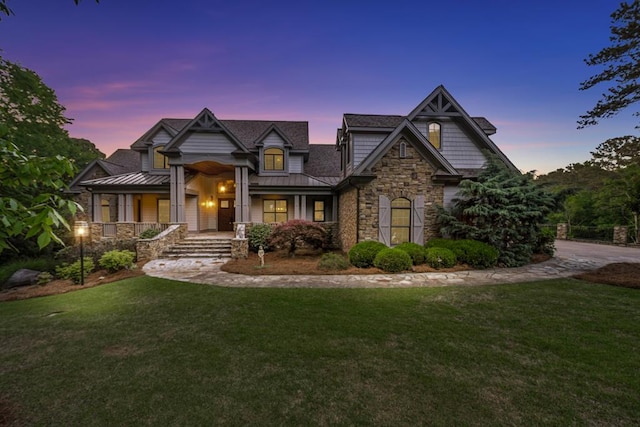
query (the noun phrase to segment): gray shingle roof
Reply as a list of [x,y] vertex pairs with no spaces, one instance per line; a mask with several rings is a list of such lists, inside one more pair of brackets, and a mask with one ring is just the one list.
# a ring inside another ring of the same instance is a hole
[[128,149],[118,149],[103,161],[105,169],[112,175],[125,173],[139,171],[141,166],[140,153],[136,151]]
[[238,140],[244,144],[247,149],[252,150],[256,148],[255,144],[257,140],[271,125],[275,125],[292,143],[294,149],[305,150],[309,147],[308,130],[308,122],[296,121],[269,121],[247,120],[219,120],[229,131],[233,133]]
[[315,177],[338,177],[341,173],[340,169],[341,155],[334,145],[324,144],[309,144],[309,158],[307,162],[304,166],[305,173]]
[[344,119],[348,127],[357,127],[380,128],[395,128],[401,123],[405,116],[393,115],[379,115],[357,114],[348,114],[344,114]]

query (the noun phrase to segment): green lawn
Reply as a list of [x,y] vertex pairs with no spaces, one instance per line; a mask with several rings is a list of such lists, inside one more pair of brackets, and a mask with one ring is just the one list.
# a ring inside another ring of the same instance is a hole
[[227,289],[141,277],[68,294],[0,304],[0,411],[17,425],[259,425],[360,424],[395,425],[638,425],[640,413],[640,292],[568,279],[515,285],[413,289]]

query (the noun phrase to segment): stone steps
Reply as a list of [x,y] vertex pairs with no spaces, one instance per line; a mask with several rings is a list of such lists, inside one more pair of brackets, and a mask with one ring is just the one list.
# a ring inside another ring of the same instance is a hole
[[162,252],[162,258],[176,259],[177,258],[231,258],[231,239],[219,239],[188,237]]

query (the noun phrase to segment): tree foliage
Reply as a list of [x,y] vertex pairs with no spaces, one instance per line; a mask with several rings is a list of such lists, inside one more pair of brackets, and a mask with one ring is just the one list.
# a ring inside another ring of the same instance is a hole
[[[591,110],[581,116],[578,122],[579,128],[597,124],[599,119],[609,118],[640,100],[640,0],[635,0],[630,3],[624,2],[611,14],[612,23],[610,40],[612,45],[604,48],[596,54],[590,54],[585,61],[588,66],[602,66],[606,68],[580,84],[580,90],[586,90],[603,83],[613,84]],[[640,115],[636,111],[634,115]]]
[[444,234],[459,239],[474,239],[488,244],[500,250],[499,263],[508,267],[523,265],[529,262],[540,232],[540,224],[554,203],[553,197],[541,187],[534,183],[532,174],[522,174],[507,167],[501,160],[494,156],[490,156],[485,169],[479,176],[477,181],[465,180],[460,183],[459,199],[454,200],[454,206],[449,210],[441,209],[438,218]]
[[290,257],[294,257],[297,249],[306,244],[316,249],[320,248],[325,244],[327,235],[326,230],[319,224],[309,221],[298,219],[294,219],[275,227],[272,232],[269,239],[269,246],[276,248],[286,248]]
[[[13,12],[9,7],[7,3],[7,0],[0,0],[0,20],[2,19],[2,15],[10,16],[15,14]],[[76,5],[77,5],[83,0],[73,0]],[[96,3],[99,3],[99,0],[96,0]]]
[[33,154],[43,157],[61,155],[77,163],[78,168],[82,168],[95,159],[106,157],[91,142],[85,139],[70,138],[64,126],[71,121],[64,116],[65,108],[60,104],[54,91],[46,85],[35,72],[0,57],[0,116],[0,123],[4,123],[7,127],[7,138],[19,148],[24,154]]
[[640,164],[640,138],[629,135],[627,136],[612,138],[604,142],[597,146],[595,151],[591,152],[593,164],[607,171],[613,171],[634,164]]
[[61,191],[75,173],[74,165],[67,159],[61,156],[49,157],[41,157],[31,154],[26,155],[20,152],[19,148],[5,139],[6,131],[0,126],[0,253],[7,249],[16,249],[11,243],[11,239],[20,238],[26,239],[37,238],[38,247],[42,249],[52,242],[63,243],[56,231],[61,227],[70,229],[64,215],[75,214],[78,207],[76,203],[64,198]]

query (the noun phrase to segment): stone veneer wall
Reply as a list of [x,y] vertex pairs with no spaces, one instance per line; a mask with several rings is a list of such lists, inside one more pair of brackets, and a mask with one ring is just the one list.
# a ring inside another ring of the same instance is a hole
[[150,239],[138,239],[136,244],[137,260],[150,260],[157,259],[164,249],[172,245],[185,238],[188,234],[188,226],[185,222],[178,224],[171,224],[168,228],[158,235]]
[[355,188],[349,188],[340,193],[339,199],[338,230],[339,247],[341,247],[343,251],[347,252],[351,247],[357,243],[357,200],[358,190]]
[[628,231],[628,227],[626,226],[615,226],[614,229],[613,234],[613,243],[616,244],[620,244],[625,245],[627,242]]
[[411,144],[406,143],[406,158],[400,158],[399,151],[400,139],[371,170],[377,177],[363,186],[360,192],[358,202],[359,206],[358,241],[369,240],[378,240],[379,235],[378,224],[378,195],[386,195],[391,200],[402,197],[412,200],[418,195],[425,195],[424,216],[424,242],[439,235],[439,230],[436,223],[436,205],[443,206],[444,194],[444,186],[440,184],[433,184],[432,177],[435,170],[415,149]]

